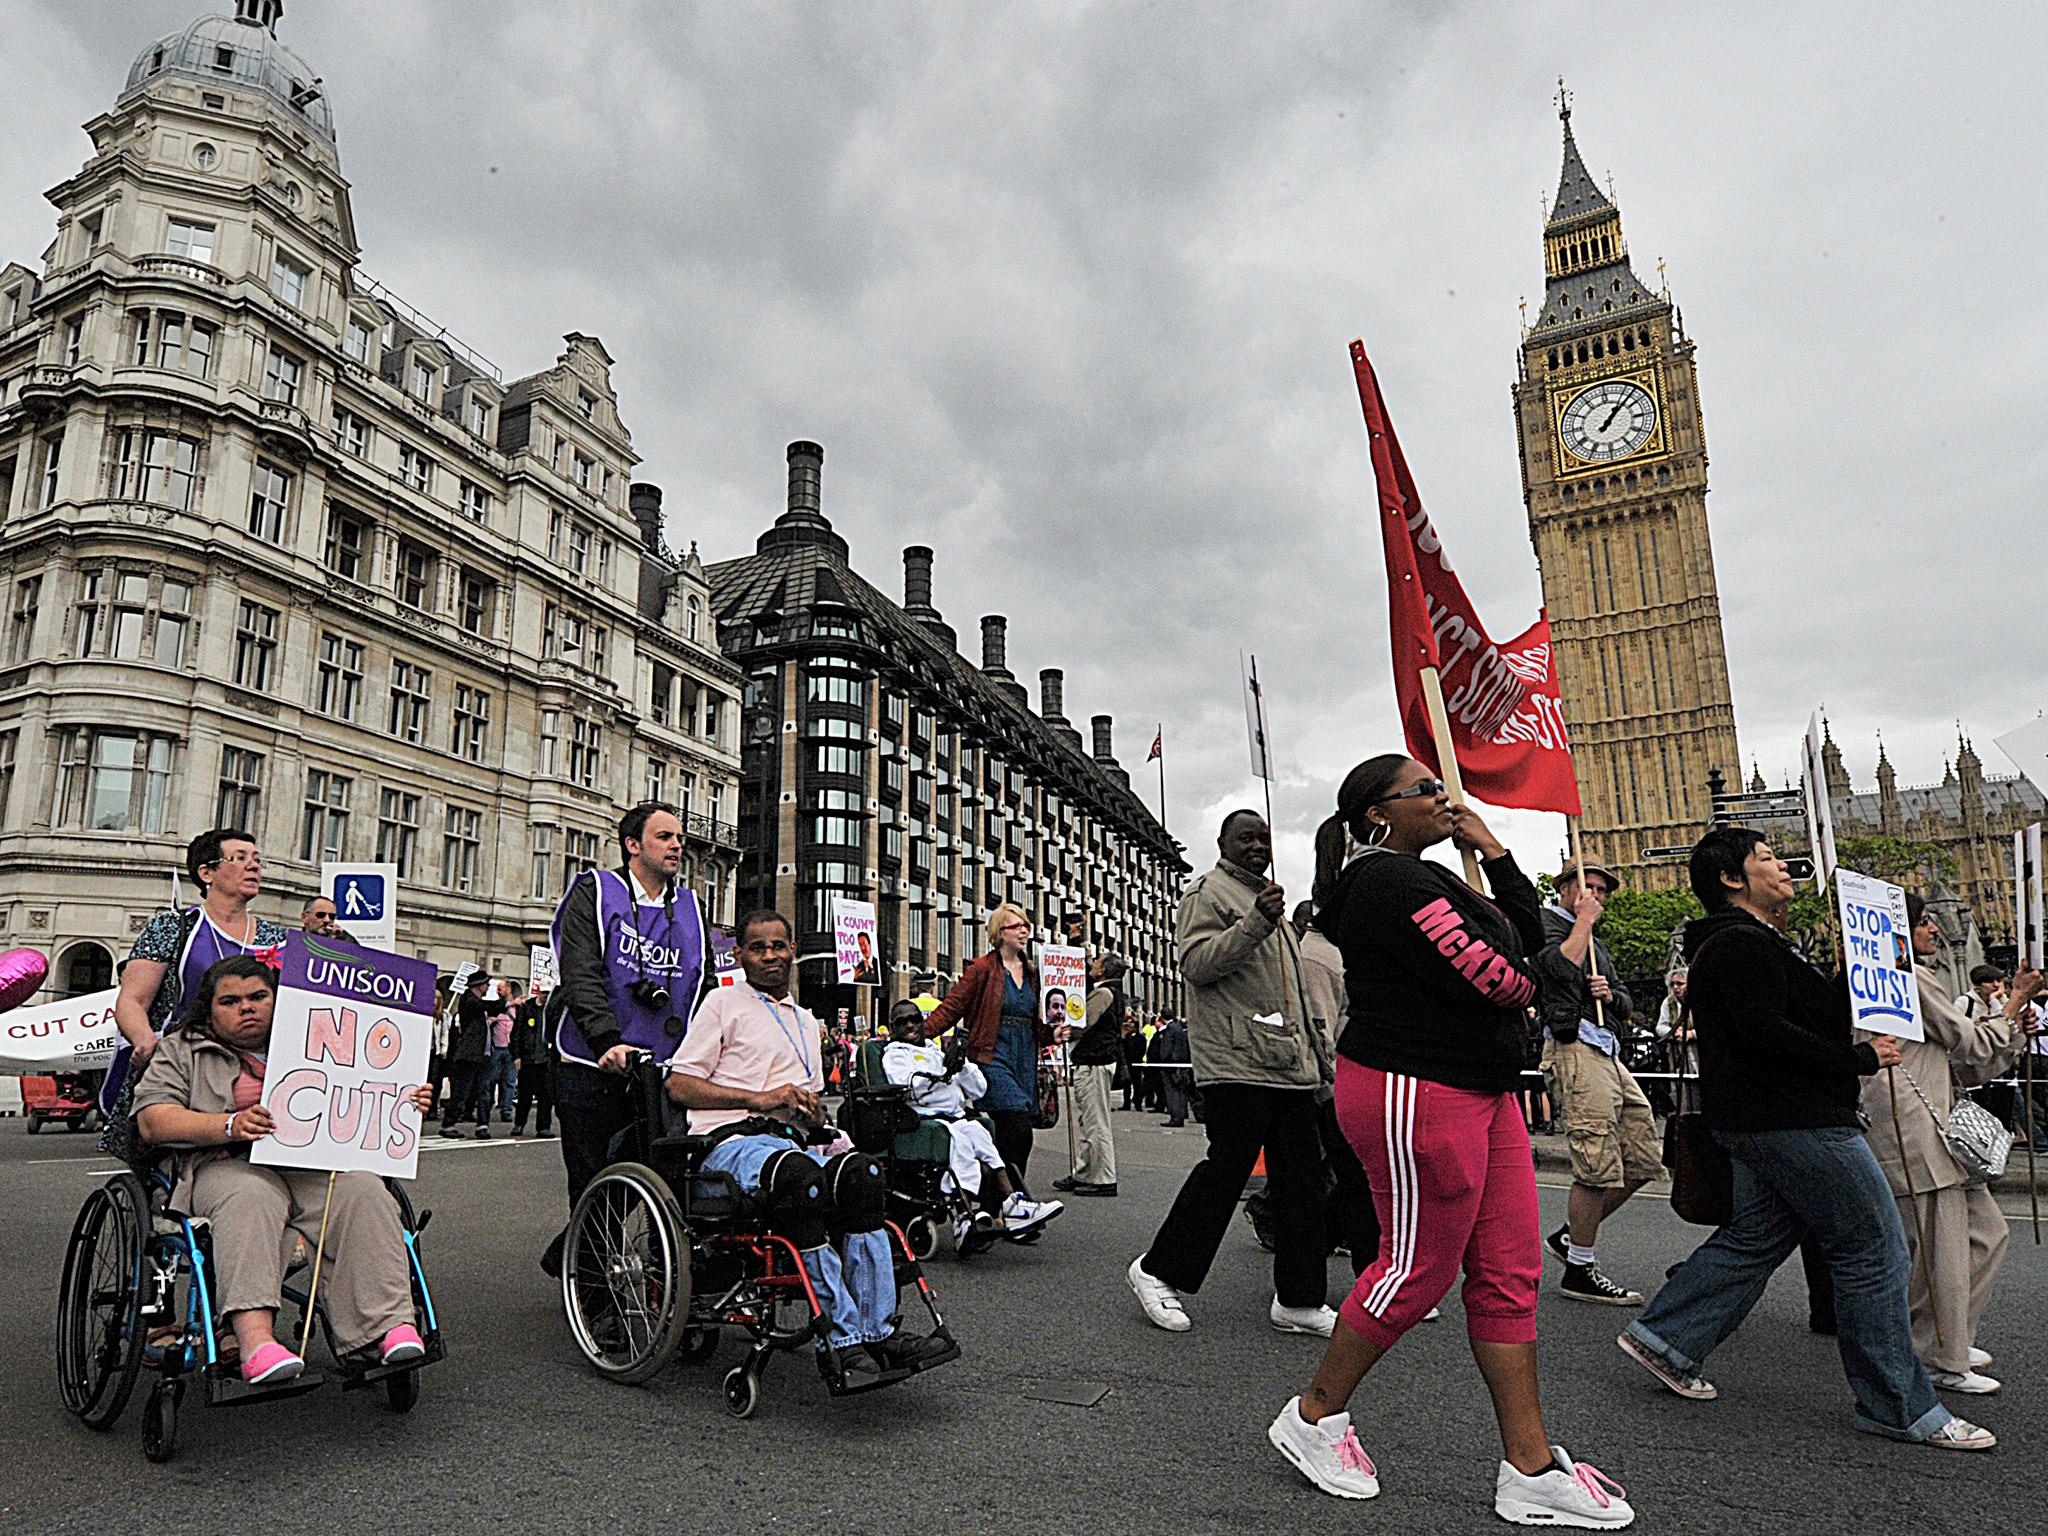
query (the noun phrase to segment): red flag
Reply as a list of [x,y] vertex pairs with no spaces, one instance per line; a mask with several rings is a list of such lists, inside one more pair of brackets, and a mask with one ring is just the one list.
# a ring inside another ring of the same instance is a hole
[[1161,758],[1163,754],[1163,727],[1161,727],[1156,735],[1147,756],[1146,762]]
[[1580,807],[1545,614],[1516,639],[1499,645],[1488,638],[1428,519],[1392,427],[1362,342],[1354,341],[1350,347],[1369,436],[1386,561],[1396,689],[1408,750],[1417,760],[1440,771],[1419,672],[1426,666],[1438,667],[1454,749],[1468,795],[1497,806],[1580,814]]

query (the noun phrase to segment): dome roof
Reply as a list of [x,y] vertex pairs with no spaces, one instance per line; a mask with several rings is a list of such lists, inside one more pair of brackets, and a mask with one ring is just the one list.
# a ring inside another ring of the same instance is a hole
[[172,75],[261,92],[307,123],[323,140],[334,143],[332,111],[313,71],[300,57],[279,42],[268,27],[255,18],[263,15],[273,21],[283,6],[243,2],[239,18],[216,16],[199,19],[145,47],[132,64],[120,99],[136,93],[159,76]]

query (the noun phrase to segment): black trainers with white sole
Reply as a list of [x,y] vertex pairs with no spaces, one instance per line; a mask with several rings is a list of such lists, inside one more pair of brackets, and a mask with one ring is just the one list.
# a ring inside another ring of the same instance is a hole
[[1622,1286],[1608,1277],[1595,1265],[1567,1265],[1558,1286],[1559,1293],[1576,1300],[1615,1306],[1641,1306],[1644,1299],[1640,1293]]

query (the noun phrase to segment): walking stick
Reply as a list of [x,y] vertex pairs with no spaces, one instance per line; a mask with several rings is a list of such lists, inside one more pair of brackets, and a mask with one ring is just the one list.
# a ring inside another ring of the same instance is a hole
[[[1925,1216],[1918,1205],[1918,1195],[1904,1142],[1896,1085],[1896,1068],[1888,1066],[1885,1070],[1892,1116],[1902,1172],[1915,1217],[1917,1242],[1913,1269],[1924,1269],[1928,1291],[1929,1309],[1933,1319],[1938,1346],[1945,1346],[1934,1272],[1929,1249],[1930,1240]],[[1913,1272],[1909,1271],[1909,1291]]]
[[331,1214],[332,1198],[338,1171],[331,1171],[323,1211],[306,1303],[304,1326],[299,1354],[303,1359],[309,1346],[326,1237]]

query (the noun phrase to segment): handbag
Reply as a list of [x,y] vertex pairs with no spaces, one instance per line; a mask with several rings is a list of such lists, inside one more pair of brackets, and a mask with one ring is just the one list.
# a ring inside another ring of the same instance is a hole
[[[1733,1216],[1733,1164],[1727,1149],[1715,1140],[1699,1112],[1685,1110],[1690,1052],[1679,1044],[1676,1107],[1666,1120],[1662,1161],[1672,1177],[1671,1206],[1677,1215],[1690,1224],[1714,1227],[1725,1225]],[[1681,1008],[1677,1030],[1684,1030],[1690,1018],[1690,999]],[[1697,1083],[1696,1070],[1690,1080]]]
[[[1989,1111],[1956,1091],[1951,1079],[1952,1105],[1947,1125],[1941,1128],[1945,1145],[1966,1176],[1967,1186],[1985,1185],[2004,1175],[2014,1137]],[[1902,1066],[1898,1068],[1937,1126],[1941,1126],[1940,1118],[1911,1073]]]
[[1049,1129],[1057,1127],[1060,1122],[1060,1075],[1058,1069],[1041,1059],[1037,1070],[1035,1104],[1032,1114],[1033,1129]]

